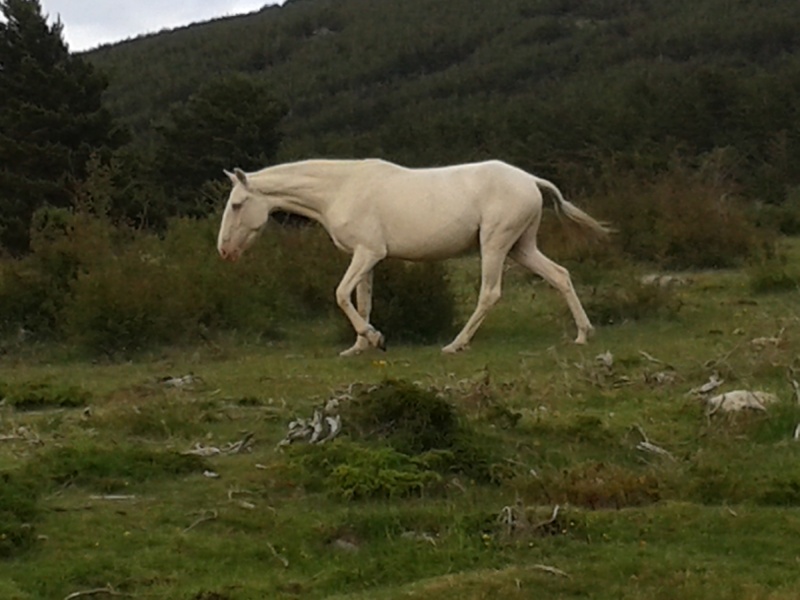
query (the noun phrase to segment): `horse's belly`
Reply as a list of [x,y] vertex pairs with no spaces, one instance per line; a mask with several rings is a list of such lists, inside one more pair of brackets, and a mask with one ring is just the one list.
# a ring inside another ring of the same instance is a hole
[[395,235],[387,235],[387,246],[388,256],[408,260],[436,260],[448,258],[462,254],[476,248],[478,244],[478,233],[477,228],[471,228],[467,230],[451,227],[434,227],[419,225],[413,232],[403,236]]

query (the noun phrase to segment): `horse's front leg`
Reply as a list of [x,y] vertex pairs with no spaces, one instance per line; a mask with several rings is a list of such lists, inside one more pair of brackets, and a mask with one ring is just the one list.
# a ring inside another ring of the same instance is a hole
[[[369,322],[372,308],[373,271],[371,271],[356,285],[356,304],[357,310],[364,320]],[[364,335],[357,335],[356,341],[352,347],[341,352],[339,356],[351,356],[359,354],[371,347],[368,338]]]
[[[368,346],[385,349],[383,335],[373,327],[365,317],[353,306],[352,299],[353,292],[357,285],[367,280],[371,284],[371,276],[372,270],[377,263],[384,258],[385,254],[380,254],[359,246],[354,252],[352,260],[343,278],[337,287],[336,294],[337,303],[350,321],[359,338],[364,337]],[[361,287],[362,301],[366,298],[365,289]],[[354,348],[364,343],[357,340]],[[344,352],[348,355],[356,352],[350,352],[352,348]]]

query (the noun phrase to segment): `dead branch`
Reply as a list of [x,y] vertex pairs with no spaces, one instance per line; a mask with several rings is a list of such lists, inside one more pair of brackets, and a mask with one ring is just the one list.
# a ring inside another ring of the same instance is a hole
[[661,360],[656,358],[647,352],[643,350],[639,350],[639,354],[643,357],[648,361],[655,364],[660,364],[658,365],[666,364]]
[[673,461],[676,460],[670,452],[652,443],[640,425],[634,425],[634,428],[638,431],[642,438],[642,440],[637,444],[636,449],[666,457]]
[[94,500],[117,501],[122,501],[135,500],[137,496],[133,495],[91,495],[90,499]]
[[541,522],[534,526],[534,530],[537,530],[547,526],[551,525],[556,522],[560,508],[560,505],[556,504],[554,507],[550,518],[546,520]]
[[102,594],[110,596],[123,597],[132,597],[132,594],[117,592],[109,583],[106,587],[74,592],[66,596],[63,600],[72,600],[83,597],[100,595]]
[[572,578],[569,574],[562,570],[555,567],[542,564],[535,564],[530,568],[537,570],[543,571],[551,574],[567,578]]
[[237,454],[249,449],[253,442],[254,433],[246,431],[244,437],[240,440],[234,443],[229,443],[220,450],[226,454]]
[[217,519],[218,517],[218,512],[215,508],[211,510],[205,511],[202,515],[182,531],[182,533],[186,533],[202,523],[205,522]]
[[694,388],[687,392],[686,396],[699,395],[703,395],[708,393],[721,386],[724,382],[715,371],[710,377],[708,382],[700,386]]
[[280,561],[283,565],[285,569],[289,567],[289,562],[286,558],[279,554],[273,545],[269,542],[265,543],[276,559]]

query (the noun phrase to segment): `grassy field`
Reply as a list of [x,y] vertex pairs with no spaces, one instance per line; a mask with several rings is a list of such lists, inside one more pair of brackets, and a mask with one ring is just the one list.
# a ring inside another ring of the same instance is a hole
[[[556,293],[512,267],[507,273],[506,294],[465,354],[444,357],[437,347],[391,347],[387,353],[339,359],[336,327],[328,323],[297,324],[284,341],[263,344],[225,342],[194,348],[165,350],[124,364],[77,361],[64,349],[21,344],[0,357],[0,560],[0,598],[24,600],[117,597],[210,600],[281,598],[394,599],[563,598],[632,599],[792,599],[800,597],[800,442],[794,438],[800,415],[792,384],[800,350],[797,285],[756,292],[752,270],[693,273],[676,286],[657,291],[634,284],[628,271],[597,272],[580,265],[573,270],[584,304],[605,320],[587,347],[572,346],[573,325]],[[333,443],[276,448],[292,419],[305,417],[334,396],[340,400],[343,431]],[[416,384],[402,387],[419,410],[356,431],[348,407],[399,382]],[[780,400],[766,410],[727,415],[707,413],[704,396],[688,393],[714,376],[724,381],[712,394],[740,389],[774,392]],[[401,420],[417,416],[443,398],[452,408],[453,421],[417,421],[410,433],[452,426],[453,436],[413,451],[393,439]],[[465,315],[475,298],[475,259],[451,264]],[[610,309],[625,300],[639,318],[632,321]],[[790,265],[800,260],[800,243],[785,245]],[[210,457],[186,453],[196,448],[217,448]]]

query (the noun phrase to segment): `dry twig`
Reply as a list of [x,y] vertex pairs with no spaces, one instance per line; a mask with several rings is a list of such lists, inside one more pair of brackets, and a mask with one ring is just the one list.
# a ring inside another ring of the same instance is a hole
[[64,600],[72,600],[83,597],[100,595],[103,594],[108,596],[125,597],[132,597],[132,595],[130,594],[118,592],[109,584],[105,587],[79,591],[71,593],[64,598]]
[[279,554],[273,545],[269,542],[265,543],[277,560],[279,560],[283,564],[284,568],[289,568],[289,562],[286,558]]
[[215,509],[211,509],[213,510],[204,511],[204,513],[197,519],[182,531],[182,533],[186,533],[202,523],[208,521],[214,520],[218,518],[218,511]]
[[638,431],[643,440],[639,442],[636,447],[638,450],[648,452],[669,458],[670,460],[674,461],[676,460],[670,452],[650,442],[648,437],[642,428],[638,425],[634,425],[634,428]]
[[569,574],[562,570],[555,567],[542,564],[535,564],[530,568],[537,570],[543,571],[551,574],[567,578],[572,578]]

